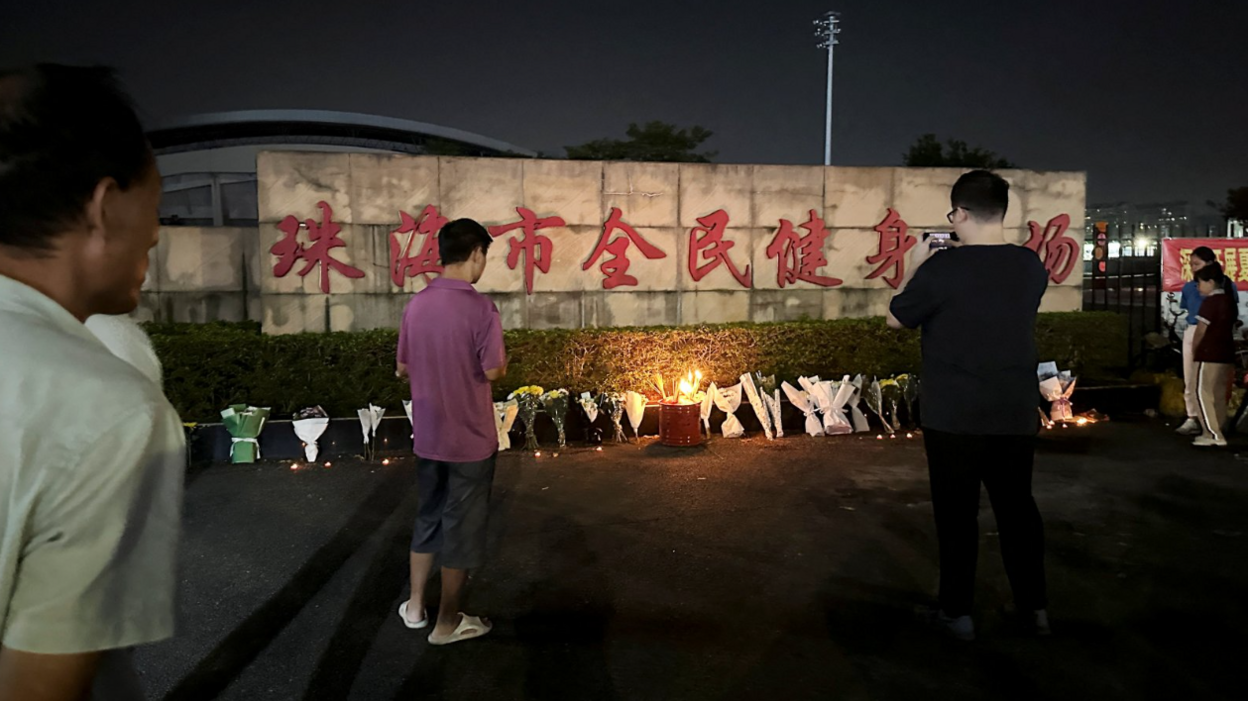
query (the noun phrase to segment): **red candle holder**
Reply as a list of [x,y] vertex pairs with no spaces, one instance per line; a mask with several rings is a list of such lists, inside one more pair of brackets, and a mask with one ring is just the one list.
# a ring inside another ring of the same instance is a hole
[[659,426],[659,433],[660,441],[663,445],[675,447],[692,447],[702,444],[702,436],[700,428],[701,408],[700,404],[694,403],[685,403],[664,401],[660,403]]

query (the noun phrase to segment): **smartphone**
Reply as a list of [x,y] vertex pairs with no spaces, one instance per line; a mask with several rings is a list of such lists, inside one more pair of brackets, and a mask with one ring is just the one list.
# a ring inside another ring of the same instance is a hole
[[956,232],[944,231],[938,231],[936,232],[925,232],[923,235],[923,240],[929,242],[929,247],[934,250],[950,248],[950,241],[956,242],[958,239]]

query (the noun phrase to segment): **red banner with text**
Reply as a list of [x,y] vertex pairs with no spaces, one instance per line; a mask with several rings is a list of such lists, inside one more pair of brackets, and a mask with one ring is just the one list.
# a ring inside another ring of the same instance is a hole
[[1191,239],[1163,239],[1162,244],[1162,278],[1163,290],[1167,292],[1179,292],[1186,282],[1192,279],[1190,259],[1193,250],[1202,246],[1210,248],[1223,266],[1224,272],[1236,283],[1237,289],[1243,291],[1248,290],[1248,239],[1223,239],[1193,238]]

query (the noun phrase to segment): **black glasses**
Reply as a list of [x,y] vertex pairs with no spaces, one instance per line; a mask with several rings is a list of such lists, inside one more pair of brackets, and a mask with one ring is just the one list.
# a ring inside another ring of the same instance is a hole
[[949,223],[952,224],[954,215],[959,209],[969,212],[974,211],[969,208],[963,207],[955,207],[946,215]]

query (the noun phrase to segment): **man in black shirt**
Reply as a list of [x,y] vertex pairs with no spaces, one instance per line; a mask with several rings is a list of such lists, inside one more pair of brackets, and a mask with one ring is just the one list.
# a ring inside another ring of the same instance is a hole
[[891,303],[887,322],[894,328],[921,328],[923,369],[921,408],[939,550],[940,572],[939,609],[931,612],[932,620],[957,639],[974,640],[972,610],[978,542],[978,516],[981,481],[986,488],[997,523],[1003,560],[1020,617],[1036,634],[1048,633],[1042,521],[1031,491],[1035,436],[1039,428],[1034,321],[1049,277],[1037,255],[1029,249],[1004,243],[1003,221],[1008,204],[1009,183],[993,173],[981,170],[965,173],[952,188],[949,220],[959,240],[944,251],[926,241],[914,247],[904,283]]

